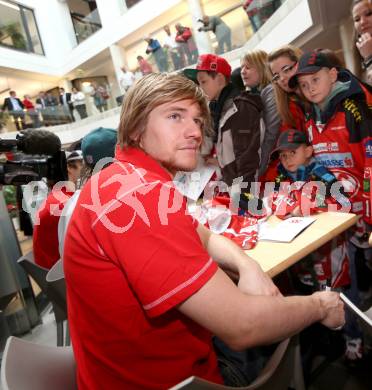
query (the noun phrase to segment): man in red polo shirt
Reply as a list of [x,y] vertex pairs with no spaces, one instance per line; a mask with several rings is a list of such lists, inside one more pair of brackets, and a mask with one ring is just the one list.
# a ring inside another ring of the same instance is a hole
[[[200,88],[182,76],[169,74],[152,74],[141,79],[128,92],[122,110],[115,161],[108,167],[93,175],[82,190],[70,222],[64,249],[64,266],[67,285],[69,326],[77,365],[78,389],[167,389],[193,374],[218,383],[222,381],[211,339],[213,333],[232,348],[238,350],[279,340],[294,334],[315,321],[320,321],[327,326],[336,327],[344,323],[343,305],[337,293],[323,292],[304,297],[282,297],[274,285],[257,264],[230,240],[214,234],[187,215],[185,200],[175,188],[171,179],[178,170],[189,171],[196,167],[198,152],[210,120],[206,101]],[[219,267],[232,271],[240,276],[237,287]]]
[[74,193],[80,174],[82,167],[83,159],[81,151],[75,151],[71,152],[67,152],[66,161],[67,161],[68,183],[62,187],[57,186],[52,189],[45,200],[41,205],[37,212],[33,233],[33,251],[35,263],[45,268],[50,269],[60,258],[58,242],[58,225],[62,211],[66,203]]

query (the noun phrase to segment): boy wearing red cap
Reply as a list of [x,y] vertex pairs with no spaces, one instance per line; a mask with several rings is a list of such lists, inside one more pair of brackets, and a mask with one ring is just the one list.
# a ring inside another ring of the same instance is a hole
[[200,55],[196,69],[188,69],[183,72],[188,77],[197,80],[210,102],[210,108],[213,119],[218,164],[221,169],[223,181],[230,187],[235,179],[242,178],[243,183],[248,183],[248,191],[250,182],[257,181],[257,171],[260,161],[261,114],[263,107],[260,97],[238,90],[230,83],[231,67],[224,58],[211,54]]
[[[344,69],[337,70],[324,53],[316,51],[303,54],[300,59],[296,73],[289,81],[289,87],[294,88],[298,85],[305,98],[312,103],[310,111],[306,113],[306,127],[309,139],[313,146],[315,159],[334,174],[348,193],[351,206],[351,211],[362,216],[348,244],[350,263],[351,288],[348,294],[357,305],[359,300],[356,270],[356,260],[363,264],[371,255],[371,250],[368,246],[368,234],[371,230],[371,206],[369,188],[364,184],[369,184],[369,174],[372,168],[372,112],[371,108],[372,96],[370,88],[360,82],[348,71]],[[359,331],[349,328],[351,341],[347,346],[346,356],[353,360],[361,357],[361,341]],[[368,175],[368,180],[363,180]]]

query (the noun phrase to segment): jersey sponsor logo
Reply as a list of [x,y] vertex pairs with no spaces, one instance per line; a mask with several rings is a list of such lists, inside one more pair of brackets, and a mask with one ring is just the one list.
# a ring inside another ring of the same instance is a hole
[[365,150],[367,159],[368,158],[372,158],[372,140],[368,140],[365,145]]
[[354,161],[351,153],[327,153],[319,155],[316,156],[316,160],[321,164],[328,168],[350,168],[354,167]]
[[353,116],[356,122],[361,122],[362,118],[361,114],[354,100],[347,98],[345,100],[343,104],[346,111],[349,111]]
[[315,144],[313,145],[314,153],[334,152],[340,151],[339,150],[339,146],[337,142],[327,142],[325,143],[321,143]]
[[342,170],[340,170],[334,169],[336,170],[332,170],[332,172],[335,176],[337,180],[337,181],[341,182],[341,184],[347,194],[348,198],[351,199],[357,194],[360,188],[360,182],[357,178],[357,177],[349,173]]

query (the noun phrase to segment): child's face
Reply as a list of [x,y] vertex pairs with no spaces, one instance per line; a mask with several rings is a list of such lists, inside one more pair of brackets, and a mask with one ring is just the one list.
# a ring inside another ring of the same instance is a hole
[[298,83],[301,90],[306,99],[312,103],[322,106],[332,90],[332,88],[337,79],[337,70],[334,68],[330,69],[326,68],[323,68],[317,72],[313,74],[298,75]]
[[226,84],[225,78],[222,74],[218,73],[214,77],[206,72],[200,70],[197,74],[197,79],[200,86],[204,92],[207,96],[209,100],[216,100],[222,90]]
[[306,166],[313,153],[313,149],[312,146],[308,146],[304,144],[302,144],[296,148],[298,149],[286,149],[280,150],[279,155],[279,159],[284,168],[289,172],[293,173],[297,171],[298,168],[302,165]]

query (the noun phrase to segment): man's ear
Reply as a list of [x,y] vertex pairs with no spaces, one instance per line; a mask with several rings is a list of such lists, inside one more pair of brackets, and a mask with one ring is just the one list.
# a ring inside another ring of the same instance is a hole
[[308,145],[307,147],[306,145],[305,154],[306,158],[309,159],[313,154],[313,147],[312,145]]
[[143,134],[144,134],[145,130],[143,128],[142,130],[138,130],[133,134],[130,137],[131,141],[136,145],[137,145],[142,148],[141,142]]
[[334,67],[329,70],[330,77],[331,76],[332,83],[335,83],[337,81],[338,73],[337,69]]

